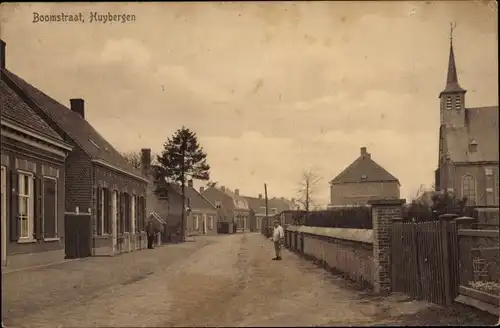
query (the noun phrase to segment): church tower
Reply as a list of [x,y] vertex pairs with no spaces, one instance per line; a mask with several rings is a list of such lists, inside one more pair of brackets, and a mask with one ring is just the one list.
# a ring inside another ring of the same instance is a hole
[[439,95],[440,101],[440,124],[442,125],[460,127],[465,126],[465,95],[466,91],[459,86],[457,74],[453,45],[453,33],[454,25],[451,26],[450,41],[450,48],[446,87]]

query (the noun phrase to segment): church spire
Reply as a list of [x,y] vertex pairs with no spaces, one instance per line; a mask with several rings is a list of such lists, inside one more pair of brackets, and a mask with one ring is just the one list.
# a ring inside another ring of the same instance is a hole
[[458,82],[458,78],[457,73],[454,53],[453,44],[453,31],[457,24],[451,23],[450,34],[450,48],[448,68],[446,84],[446,88],[440,93],[448,93],[461,92],[466,91],[461,88]]

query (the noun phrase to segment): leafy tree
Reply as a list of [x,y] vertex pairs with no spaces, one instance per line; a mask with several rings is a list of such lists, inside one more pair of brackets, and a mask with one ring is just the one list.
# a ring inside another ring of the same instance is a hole
[[[155,172],[157,180],[164,179],[171,183],[176,184],[181,186],[182,200],[181,239],[185,241],[185,187],[186,183],[189,179],[208,181],[210,177],[209,173],[210,167],[207,163],[206,159],[207,155],[199,143],[196,134],[186,127],[179,128],[164,144],[164,148],[161,154],[157,157],[158,165]],[[156,190],[161,193],[161,187]]]

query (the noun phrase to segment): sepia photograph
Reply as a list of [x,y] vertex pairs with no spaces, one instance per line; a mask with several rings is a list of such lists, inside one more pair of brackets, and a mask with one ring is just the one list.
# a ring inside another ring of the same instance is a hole
[[438,1],[58,2],[0,3],[1,215],[2,327],[299,327],[364,326],[490,326],[500,323],[500,253],[498,1]]

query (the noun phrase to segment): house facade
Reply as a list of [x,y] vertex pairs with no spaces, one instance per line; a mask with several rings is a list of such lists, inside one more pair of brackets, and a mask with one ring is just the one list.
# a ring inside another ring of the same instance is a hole
[[[257,197],[245,197],[253,213],[253,219],[250,223],[250,231],[257,231],[261,229],[262,220],[266,217],[266,201],[260,193]],[[279,198],[274,197],[267,200],[267,217],[275,216],[275,215],[294,209],[294,198],[290,201],[283,197]]]
[[2,112],[1,121],[1,240],[1,266],[20,267],[44,264],[50,262],[64,260],[64,207],[58,204],[64,204],[65,196],[65,158],[72,149],[50,126],[43,121],[9,84],[4,73],[5,69],[5,43],[0,40],[1,55],[0,77],[0,95]]
[[236,230],[240,232],[250,231],[250,223],[254,215],[250,208],[247,200],[239,194],[239,190],[237,189],[233,192],[224,186],[218,187],[213,186],[206,189],[200,189],[200,192],[212,205],[213,203],[218,211],[218,218],[219,222],[224,222],[230,225],[230,231],[234,231],[232,229],[235,224]]
[[499,106],[494,106],[470,108],[465,107],[466,90],[459,85],[453,46],[451,41],[447,74],[446,87],[439,95],[440,103],[440,120],[438,166],[435,172],[435,186],[437,190],[442,192],[446,191],[454,193],[458,198],[466,197],[468,206],[480,206],[499,207],[499,160],[498,145],[499,141],[498,128]]
[[71,99],[69,108],[60,103],[5,68],[2,75],[6,82],[36,114],[68,144],[72,146],[72,150],[66,158],[65,167],[65,195],[64,208],[66,212],[88,212],[91,216],[93,233],[92,242],[92,254],[114,254],[142,248],[145,242],[144,228],[147,188],[148,180],[129,164],[114,147],[101,136],[85,118],[85,109],[83,99]]
[[370,199],[389,198],[391,199],[400,197],[400,185],[399,180],[378,164],[371,158],[371,154],[367,152],[366,147],[361,147],[360,151],[360,155],[357,159],[330,182],[330,188],[331,198],[329,207],[352,205],[366,205]]
[[188,211],[186,228],[189,235],[217,235],[218,217],[218,212],[216,207],[207,199],[193,187],[193,181],[189,180],[185,189]]

